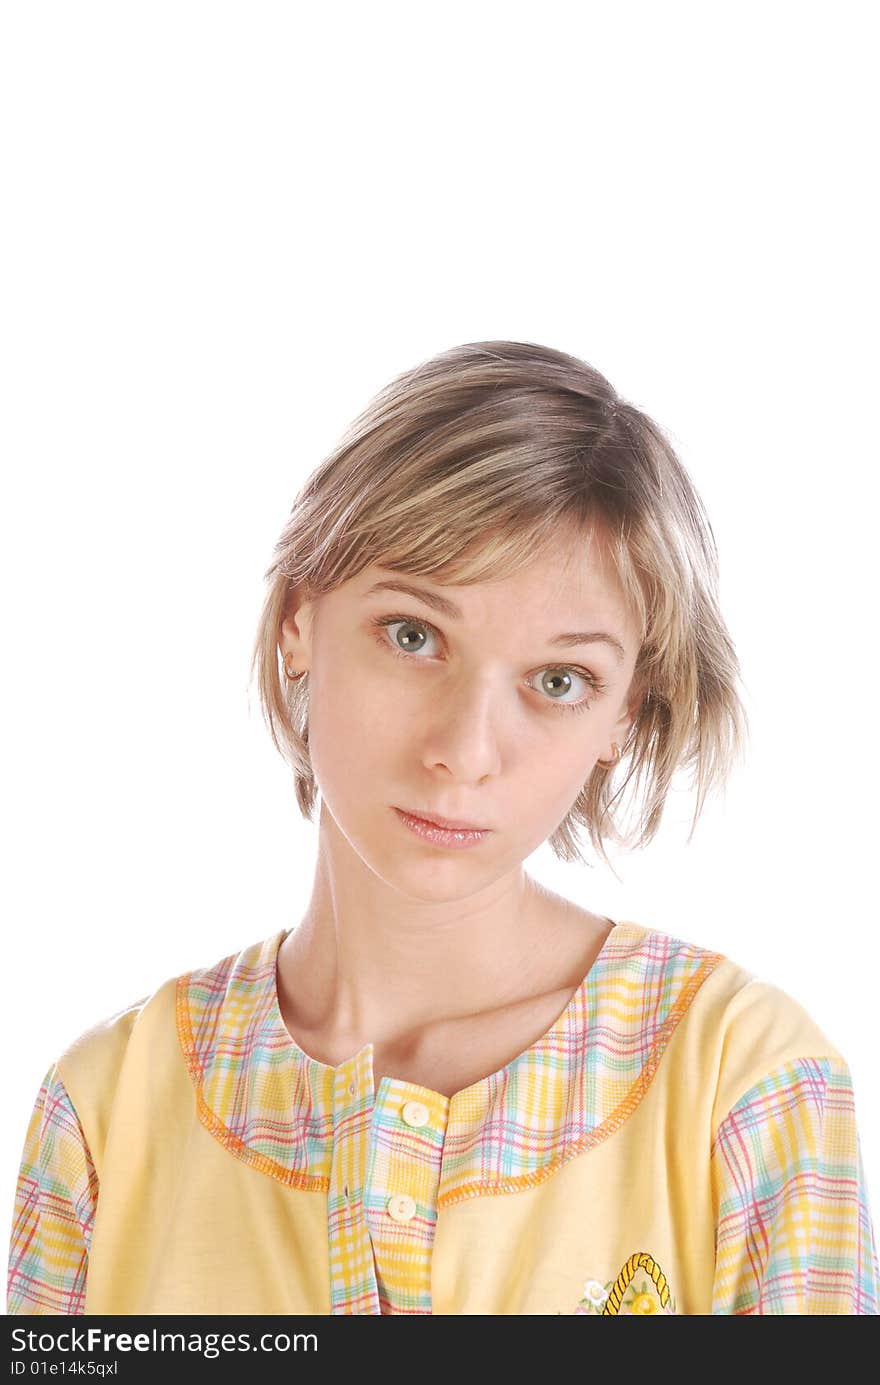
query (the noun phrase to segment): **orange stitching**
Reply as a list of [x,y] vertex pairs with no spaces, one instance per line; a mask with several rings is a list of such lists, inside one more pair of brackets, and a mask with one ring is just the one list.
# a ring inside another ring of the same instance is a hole
[[201,1124],[226,1148],[252,1167],[286,1185],[309,1191],[329,1191],[330,1178],[323,1175],[310,1175],[297,1170],[289,1170],[271,1158],[250,1147],[234,1134],[207,1104],[203,1089],[203,1074],[196,1049],[189,1018],[188,989],[192,972],[179,978],[176,996],[176,1015],[178,1036],[190,1075],[195,1085],[197,1113]]
[[[519,1176],[497,1180],[476,1180],[437,1197],[437,1210],[444,1209],[475,1196],[518,1192],[541,1184],[572,1158],[599,1144],[629,1119],[650,1087],[667,1043],[700,987],[723,958],[723,954],[709,953],[686,986],[660,1030],[660,1034],[641,1072],[619,1105],[604,1122],[564,1149],[539,1169]],[[254,1168],[286,1185],[309,1191],[329,1191],[330,1177],[288,1170],[276,1161],[252,1149],[230,1130],[206,1103],[203,1088],[203,1075],[189,1021],[188,989],[193,972],[178,978],[176,1005],[178,1037],[189,1072],[196,1088],[197,1111],[200,1122],[224,1146]]]
[[651,1084],[663,1052],[672,1034],[700,987],[723,958],[722,954],[710,953],[685,988],[660,1030],[660,1035],[639,1076],[614,1112],[602,1123],[563,1150],[539,1169],[525,1174],[496,1181],[473,1181],[447,1193],[440,1193],[437,1200],[437,1209],[446,1208],[476,1195],[515,1192],[539,1185],[573,1157],[599,1144],[622,1125],[637,1108]]

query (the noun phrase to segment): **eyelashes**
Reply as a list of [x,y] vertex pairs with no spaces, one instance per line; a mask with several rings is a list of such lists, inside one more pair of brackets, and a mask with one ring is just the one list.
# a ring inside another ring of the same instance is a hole
[[[403,614],[395,614],[378,618],[370,622],[374,637],[381,648],[395,656],[411,663],[420,661],[417,654],[408,653],[399,647],[387,632],[390,627],[397,624],[408,624],[427,630],[440,639],[443,634],[428,621]],[[544,667],[575,675],[587,681],[596,699],[606,691],[607,684],[596,675],[581,667],[562,664],[552,664]],[[541,699],[552,706],[566,712],[586,712],[592,704],[593,698],[588,696],[577,702],[563,702],[547,697]]]

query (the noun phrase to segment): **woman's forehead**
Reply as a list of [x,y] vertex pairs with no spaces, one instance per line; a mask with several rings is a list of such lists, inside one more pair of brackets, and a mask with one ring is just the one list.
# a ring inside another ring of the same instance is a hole
[[[457,577],[454,560],[440,573],[425,573],[381,559],[367,565],[350,584],[361,592],[393,582],[425,586],[448,595],[450,602],[467,603],[469,592],[478,595],[506,590],[520,595],[529,593],[553,599],[568,591],[574,597],[603,599],[614,605],[624,601],[624,595],[611,554],[610,542],[602,531],[578,531],[561,529],[555,534],[536,542],[526,557],[513,562],[500,560],[493,571],[491,563],[487,564],[485,575],[460,581]],[[474,554],[468,553],[466,557],[469,562]]]
[[552,619],[553,629],[566,633],[600,629],[613,635],[625,649],[635,640],[635,627],[630,620],[625,598],[612,566],[595,552],[583,546],[573,549],[550,545],[545,551],[537,550],[532,560],[505,575],[457,584],[447,576],[441,583],[434,574],[424,575],[378,563],[371,564],[347,585],[349,598],[362,603],[381,595],[418,598],[449,621],[479,624],[507,611],[523,620],[545,625]]

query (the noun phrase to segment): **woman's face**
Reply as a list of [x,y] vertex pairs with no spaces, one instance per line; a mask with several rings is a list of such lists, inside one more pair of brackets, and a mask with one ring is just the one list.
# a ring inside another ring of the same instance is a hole
[[[636,710],[626,702],[639,648],[621,592],[596,542],[554,540],[513,577],[467,586],[451,586],[373,565],[329,594],[300,605],[282,624],[281,650],[295,668],[309,670],[309,751],[325,810],[362,861],[395,887],[424,899],[470,892],[514,870],[556,830],[599,758],[610,758],[612,741],[622,747]],[[465,851],[439,846],[413,833],[402,821],[397,808],[490,828],[488,835]],[[610,639],[586,639],[601,631]]]

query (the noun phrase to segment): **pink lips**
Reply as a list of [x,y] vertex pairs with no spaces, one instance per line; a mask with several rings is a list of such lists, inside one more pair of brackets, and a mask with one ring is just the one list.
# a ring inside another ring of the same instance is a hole
[[452,820],[439,815],[423,813],[419,811],[398,809],[410,816],[438,827],[459,831],[485,831],[489,829],[477,824]]
[[417,836],[433,845],[453,849],[465,849],[476,845],[489,835],[489,829],[453,828],[439,825],[430,820],[424,819],[400,809],[394,809],[405,826]]

